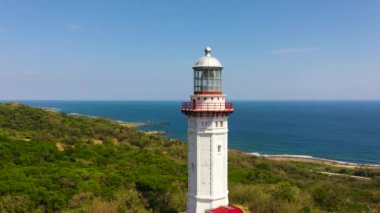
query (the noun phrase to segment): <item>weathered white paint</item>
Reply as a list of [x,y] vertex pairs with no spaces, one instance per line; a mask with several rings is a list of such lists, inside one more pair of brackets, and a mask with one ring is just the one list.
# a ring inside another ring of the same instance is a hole
[[[187,211],[190,213],[204,213],[206,209],[211,209],[223,206],[228,205],[228,191],[227,186],[228,182],[227,177],[227,165],[228,145],[227,141],[228,125],[228,117],[220,115],[215,117],[198,117],[188,116],[188,141],[189,145],[188,166],[189,173]],[[208,99],[203,102],[210,102],[225,103],[224,96],[218,95],[207,95]],[[206,95],[193,95],[192,98],[204,97]],[[223,97],[223,99],[218,99],[214,97]],[[211,101],[211,97],[215,98]]]
[[196,101],[197,105],[196,109],[205,110],[224,110],[225,108],[225,100],[226,96],[222,94],[220,95],[191,95],[190,97],[191,101]]
[[[194,90],[194,95],[190,96],[191,104],[191,109],[187,109],[185,114],[188,114],[188,141],[189,145],[188,156],[188,189],[187,208],[186,212],[191,213],[204,213],[208,210],[228,205],[228,191],[227,187],[228,183],[227,176],[228,138],[228,115],[229,109],[226,109],[226,96],[221,94],[221,87],[217,87],[219,91],[209,90],[207,86],[205,91]],[[194,71],[201,72],[213,70],[220,72],[223,68],[222,64],[215,57],[211,56],[211,48],[207,47],[205,50],[205,56],[201,57],[193,66]]]

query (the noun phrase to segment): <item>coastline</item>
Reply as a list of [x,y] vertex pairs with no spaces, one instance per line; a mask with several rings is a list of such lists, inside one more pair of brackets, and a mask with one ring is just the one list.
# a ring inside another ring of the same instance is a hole
[[[331,166],[345,168],[365,168],[380,169],[380,164],[364,163],[358,163],[329,159],[317,157],[306,155],[280,154],[263,154],[255,152],[244,152],[247,154],[272,160],[279,161],[291,161],[302,162],[315,163],[327,166]],[[142,132],[148,135],[155,135],[162,136],[166,134],[166,131],[148,130],[137,129],[141,127],[160,125],[164,125],[168,123],[164,122],[153,122],[149,121],[143,122],[131,122],[118,120],[99,116],[95,116],[76,113],[66,113],[67,115],[76,116],[81,116],[91,118],[101,118],[111,120],[129,128],[134,128],[141,132]],[[54,112],[62,112],[60,108],[46,107],[36,107],[47,111]]]
[[97,116],[93,116],[85,115],[74,113],[70,113],[67,115],[76,116],[80,116],[92,118],[100,118],[109,120],[117,123],[122,126],[136,129],[141,132],[148,135],[160,135],[158,136],[164,135],[168,132],[165,131],[153,130],[142,130],[137,128],[143,127],[161,125],[165,123],[161,122],[152,122],[148,121],[144,122],[130,122],[118,120],[111,119]]
[[[100,118],[109,120],[117,123],[125,127],[138,129],[138,131],[142,132],[148,135],[160,135],[158,136],[164,135],[168,132],[165,131],[151,130],[141,130],[137,128],[143,127],[159,125],[163,125],[167,123],[163,122],[153,122],[149,121],[143,122],[131,122],[118,120],[97,116],[83,114],[77,113],[66,113],[67,115],[72,116],[83,117],[97,119],[95,118]],[[53,112],[57,113],[62,112],[61,109],[57,108],[49,107],[36,107],[42,109],[48,112]]]
[[315,163],[330,166],[345,168],[365,168],[380,169],[380,164],[355,163],[330,159],[328,159],[316,157],[306,155],[302,155],[280,154],[276,154],[272,155],[262,154],[255,152],[251,152],[253,153],[247,153],[247,154],[265,158],[268,159],[276,161],[293,161],[300,162]]

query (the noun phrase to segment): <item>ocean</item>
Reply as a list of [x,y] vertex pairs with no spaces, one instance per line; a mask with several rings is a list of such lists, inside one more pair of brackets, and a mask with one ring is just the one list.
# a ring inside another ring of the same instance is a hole
[[[347,162],[375,164],[380,164],[380,101],[234,101],[235,112],[229,118],[229,148],[240,150],[245,152],[265,154],[280,154],[309,156]],[[173,138],[186,142],[187,132],[187,125],[186,116],[180,113],[181,101],[18,101],[31,106],[56,108],[64,112],[103,117],[117,120],[133,122],[156,122],[160,124],[141,128],[145,130],[160,130],[168,132],[164,137]]]

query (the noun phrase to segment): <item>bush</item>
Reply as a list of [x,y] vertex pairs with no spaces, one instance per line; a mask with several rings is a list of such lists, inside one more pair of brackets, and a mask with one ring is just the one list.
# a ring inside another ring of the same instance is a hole
[[344,201],[343,194],[341,194],[340,190],[338,190],[334,187],[328,186],[324,186],[316,185],[312,190],[312,195],[313,199],[315,202],[320,208],[330,212],[333,211],[338,211],[345,205]]
[[28,198],[24,196],[6,196],[0,199],[0,212],[10,212],[19,213],[28,212],[34,208],[33,202]]
[[277,187],[273,191],[272,193],[274,197],[278,200],[283,200],[288,202],[292,202],[295,200],[294,195],[294,191],[292,188],[291,184],[288,182],[281,182],[281,183],[277,185]]
[[[41,212],[182,212],[186,209],[187,176],[187,144],[154,136],[149,136],[138,131],[121,125],[116,122],[99,118],[88,118],[45,111],[20,105],[8,104],[0,104],[0,212],[29,212],[35,210]],[[234,204],[240,204],[248,208],[253,212],[365,212],[375,212],[379,208],[380,196],[380,172],[367,169],[352,170],[348,169],[342,172],[373,177],[373,180],[356,180],[340,177],[328,177],[309,170],[324,170],[325,166],[299,162],[277,162],[230,150],[229,155],[229,177],[230,201]],[[63,150],[57,150],[56,143],[61,143]],[[94,141],[103,143],[94,145]]]

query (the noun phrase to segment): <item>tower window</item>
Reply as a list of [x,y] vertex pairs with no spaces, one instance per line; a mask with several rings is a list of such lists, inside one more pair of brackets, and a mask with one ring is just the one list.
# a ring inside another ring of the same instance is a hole
[[221,127],[223,127],[223,121],[221,121],[220,124]]
[[204,96],[204,100],[207,100],[206,96],[205,98]]
[[221,145],[218,145],[218,149],[217,147],[219,153],[220,151],[221,153]]
[[218,123],[218,121],[215,122],[217,128],[219,126]]

